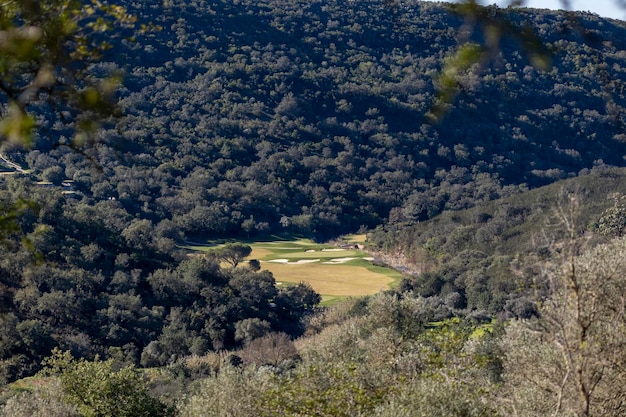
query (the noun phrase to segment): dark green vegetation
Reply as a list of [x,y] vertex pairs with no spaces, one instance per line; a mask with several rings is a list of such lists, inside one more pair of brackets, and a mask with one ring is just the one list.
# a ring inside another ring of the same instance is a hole
[[[386,221],[426,220],[446,209],[460,209],[578,174],[579,170],[602,164],[621,165],[626,151],[622,126],[624,98],[623,75],[626,32],[623,24],[589,15],[580,16],[589,31],[606,42],[589,47],[577,33],[567,31],[565,15],[522,11],[512,17],[521,23],[533,23],[544,40],[555,50],[554,69],[543,72],[532,67],[513,42],[505,42],[494,67],[460,77],[461,91],[439,125],[428,124],[429,111],[436,101],[436,79],[446,57],[456,49],[455,32],[462,22],[439,5],[417,3],[390,9],[379,1],[358,1],[346,9],[344,2],[244,2],[171,1],[164,7],[152,2],[127,4],[129,11],[164,28],[141,36],[131,51],[120,45],[105,54],[127,73],[120,106],[128,116],[98,137],[102,145],[92,152],[101,169],[95,173],[90,163],[65,150],[10,157],[32,168],[35,175],[53,179],[73,178],[77,189],[93,200],[115,198],[130,215],[155,223],[166,218],[187,236],[249,236],[287,231],[325,238]],[[55,124],[47,134],[66,136],[67,125]]]
[[55,345],[80,357],[102,356],[115,358],[123,363],[150,366],[165,365],[189,354],[203,354],[210,350],[227,348],[237,345],[236,329],[240,322],[250,320],[263,326],[264,331],[283,331],[295,337],[302,332],[300,318],[320,300],[308,286],[300,285],[278,290],[271,274],[242,267],[221,268],[215,258],[199,256],[189,257],[174,244],[180,233],[166,220],[154,225],[149,220],[133,218],[118,201],[104,200],[90,204],[53,189],[43,187],[23,178],[7,178],[2,183],[2,195],[7,205],[22,198],[33,202],[35,207],[24,209],[17,221],[26,244],[3,245],[0,268],[3,302],[1,345],[2,359],[2,379],[9,380],[30,374],[38,369],[41,360]]
[[[126,115],[97,132],[97,144],[81,154],[57,144],[70,142],[77,126],[64,111],[54,112],[35,97],[31,107],[40,123],[35,150],[6,149],[7,171],[22,172],[0,178],[3,241],[0,260],[0,377],[6,382],[34,374],[56,347],[75,356],[55,352],[45,384],[6,400],[5,415],[31,415],[53,403],[59,415],[164,414],[174,411],[167,405],[177,403],[179,415],[451,416],[534,415],[623,415],[624,357],[624,317],[622,305],[624,245],[621,240],[584,256],[586,247],[624,234],[623,166],[626,153],[624,70],[626,66],[626,25],[587,14],[579,15],[588,37],[572,30],[566,14],[485,9],[533,27],[553,53],[553,68],[543,71],[530,65],[515,42],[504,39],[491,67],[460,74],[454,100],[444,105],[443,120],[432,124],[442,67],[457,48],[456,29],[463,23],[439,5],[412,2],[391,6],[376,1],[282,2],[170,1],[162,2],[121,2],[143,22],[154,22],[162,31],[148,31],[130,43],[131,28],[122,28],[99,64],[88,65],[87,75],[107,74],[118,66],[127,72],[125,87],[119,91],[120,108]],[[315,317],[310,315],[320,298],[306,285],[277,287],[272,274],[240,261],[249,253],[245,245],[230,245],[209,256],[188,256],[179,247],[186,239],[252,238],[272,234],[294,234],[321,239],[384,225],[369,235],[372,248],[404,256],[424,273],[385,294],[341,303]],[[121,385],[132,387],[128,404],[115,404]],[[494,317],[512,320],[508,327],[491,323]],[[102,375],[102,387],[82,377]],[[470,41],[483,42],[478,32],[469,35]],[[137,373],[132,366],[160,369]],[[584,232],[597,234],[581,243]]]
[[[224,368],[219,374],[200,383],[195,394],[184,401],[180,411],[183,416],[274,415],[299,416],[512,416],[619,416],[624,414],[624,342],[626,338],[623,298],[626,266],[626,241],[622,238],[591,248],[589,239],[579,234],[546,247],[551,256],[531,275],[547,283],[537,319],[480,324],[477,317],[465,319],[441,319],[441,311],[454,308],[453,303],[438,297],[423,298],[411,292],[382,294],[337,305],[311,320],[307,336],[296,343],[301,360],[294,366],[292,354],[283,345],[281,361],[276,361],[278,348],[268,349],[267,344],[250,345],[240,353],[249,366],[241,369]],[[561,231],[576,223],[569,214],[576,214],[576,204],[563,206],[572,209],[559,225]],[[225,398],[239,398],[237,402],[227,402]],[[260,352],[265,352],[264,360],[259,359]]]
[[[80,148],[87,140],[91,140],[100,121],[115,114],[115,92],[120,80],[112,71],[94,71],[93,65],[99,63],[103,53],[124,38],[122,32],[140,33],[148,27],[142,23],[140,30],[136,30],[134,24],[136,17],[128,14],[123,7],[100,2],[85,2],[81,0],[46,0],[38,1],[19,0],[1,3],[0,12],[0,104],[0,144],[7,142],[14,145],[27,147],[33,144],[33,130],[42,129],[48,146],[64,146]],[[65,125],[68,120],[72,120],[74,130],[69,138],[44,133],[46,125],[50,127],[54,124]],[[45,124],[37,117],[42,115],[46,116]]]
[[[621,416],[624,412],[624,342],[626,335],[622,308],[615,308],[623,299],[626,264],[626,241],[622,238],[592,249],[584,249],[585,239],[574,238],[552,248],[552,261],[542,263],[543,269],[537,276],[550,282],[537,319],[481,324],[474,319],[440,319],[441,300],[434,297],[426,298],[407,292],[403,294],[381,293],[367,298],[348,300],[327,309],[310,320],[306,335],[295,342],[283,334],[273,333],[248,339],[243,348],[228,356],[211,354],[200,357],[189,357],[173,366],[145,372],[146,380],[127,367],[115,372],[109,362],[74,361],[58,352],[48,362],[48,385],[32,383],[30,390],[13,396],[0,411],[11,417],[26,417],[45,410],[47,416],[113,416],[109,410],[142,410],[152,409],[155,415],[166,415],[171,409],[165,404],[176,401],[175,415],[187,417],[214,416],[347,416],[428,416],[432,417],[539,416],[549,413],[558,416]],[[162,395],[161,403],[146,394],[151,386],[153,395]],[[86,378],[96,370],[99,379]],[[99,396],[94,389],[107,387]],[[175,401],[182,391],[190,394]],[[129,384],[129,389],[120,389],[122,384]],[[137,393],[131,400],[126,394]]]
[[368,235],[369,249],[400,257],[407,268],[417,273],[413,278],[405,278],[398,291],[412,291],[424,297],[436,296],[455,300],[455,306],[488,316],[504,313],[509,316],[527,318],[537,313],[532,300],[536,299],[537,284],[535,275],[523,273],[528,264],[550,256],[549,247],[557,242],[570,237],[572,231],[562,227],[563,216],[573,216],[572,200],[578,205],[575,209],[576,234],[595,233],[594,242],[622,235],[626,213],[620,191],[626,189],[626,170],[605,167],[592,170],[574,178],[460,211],[448,211],[427,222],[391,224],[377,229]]

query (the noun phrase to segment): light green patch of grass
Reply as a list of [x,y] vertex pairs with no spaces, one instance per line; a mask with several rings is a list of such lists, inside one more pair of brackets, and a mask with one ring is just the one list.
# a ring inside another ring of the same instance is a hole
[[180,248],[190,251],[197,252],[207,252],[216,247],[217,246],[208,246],[188,245],[181,245]]
[[287,252],[273,253],[265,256],[262,260],[270,260],[277,257],[288,259],[300,260],[301,259],[321,259],[322,261],[336,259],[351,257],[363,257],[368,255],[364,252],[353,250],[331,251],[319,251],[309,252],[304,252],[300,251],[296,252]]
[[471,339],[479,339],[483,337],[486,333],[492,333],[494,329],[494,322],[490,323],[489,323],[476,326],[476,327],[470,336]]
[[[368,295],[391,288],[401,280],[403,274],[392,269],[373,265],[369,260],[363,259],[369,256],[366,252],[352,249],[340,250],[336,247],[331,245],[318,244],[301,239],[292,241],[262,242],[252,243],[253,251],[251,257],[262,261],[262,268],[271,271],[278,282],[292,283],[307,282],[323,297],[322,304],[326,305],[334,303],[345,297]],[[275,259],[286,259],[289,263],[281,263],[267,262]],[[299,261],[316,260],[320,261],[307,263],[296,263]],[[354,258],[349,261],[345,258]]]
[[320,304],[320,306],[327,307],[331,306],[349,297],[341,296],[337,296],[323,295]]
[[[362,258],[370,257],[366,252],[354,249],[340,249],[333,245],[316,243],[305,239],[279,239],[272,241],[241,242],[251,246],[252,252],[248,259],[256,259],[262,261],[261,268],[272,272],[277,282],[286,284],[305,282],[311,285],[315,291],[322,295],[322,305],[328,305],[333,304],[346,297],[369,295],[391,288],[401,280],[403,274],[392,269],[374,265],[368,260]],[[183,247],[189,250],[204,252],[212,250],[225,242],[221,241],[194,241]],[[279,259],[287,260],[288,263],[270,262]],[[298,263],[298,261],[314,261],[319,261],[306,263]]]
[[337,296],[360,296],[373,294],[389,288],[394,279],[384,275],[370,271],[366,268],[342,264],[336,265],[323,264],[318,262],[302,264],[285,264],[262,262],[262,268],[271,271],[277,281],[294,283],[305,282],[310,284],[316,292],[322,295]]
[[209,251],[218,246],[220,243],[212,241],[207,241],[200,239],[201,240],[187,241],[183,244],[178,245],[179,248],[184,249],[189,251],[200,252],[204,252]]
[[365,243],[367,235],[365,233],[361,234],[351,234],[343,236],[343,239],[345,242],[359,244]]
[[370,263],[366,268],[372,272],[387,276],[393,280],[389,285],[391,289],[392,288],[399,284],[403,277],[402,273],[396,270],[387,267],[377,266]]
[[252,251],[248,259],[253,259],[262,260],[265,256],[270,255],[273,253],[268,249],[252,246]]
[[29,377],[23,378],[13,382],[7,386],[8,390],[15,392],[32,391],[36,386],[45,385],[50,382],[50,378],[46,378],[39,376],[33,376]]

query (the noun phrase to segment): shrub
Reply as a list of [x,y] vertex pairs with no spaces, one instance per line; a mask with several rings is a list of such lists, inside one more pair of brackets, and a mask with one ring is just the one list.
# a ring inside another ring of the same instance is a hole
[[0,408],[0,416],[5,417],[79,417],[80,415],[76,407],[63,401],[62,392],[59,379],[53,379],[44,384],[35,386],[32,391],[24,391],[8,399],[5,405]]
[[97,358],[93,362],[82,359],[76,360],[68,353],[55,349],[52,356],[44,361],[45,368],[43,374],[55,375],[59,377],[62,394],[65,402],[75,406],[82,417],[164,417],[173,415],[173,410],[157,399],[152,397],[141,374],[131,367],[126,367],[119,370],[113,369],[113,360],[102,361]]

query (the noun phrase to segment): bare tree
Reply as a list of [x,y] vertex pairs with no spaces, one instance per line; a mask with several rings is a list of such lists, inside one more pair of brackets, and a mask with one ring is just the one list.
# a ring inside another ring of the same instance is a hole
[[545,272],[550,292],[549,298],[540,304],[540,318],[535,320],[518,321],[509,326],[503,344],[505,353],[505,382],[501,405],[507,415],[526,416],[546,415],[561,416],[621,416],[626,414],[626,239],[621,238],[578,255],[567,249],[559,261],[546,266]]

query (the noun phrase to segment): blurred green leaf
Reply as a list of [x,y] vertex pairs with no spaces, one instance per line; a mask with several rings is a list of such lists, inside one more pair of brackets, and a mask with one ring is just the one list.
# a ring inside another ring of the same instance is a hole
[[136,17],[128,13],[125,7],[96,0],[86,2],[78,0],[47,0],[41,1],[22,0],[5,2],[0,9],[0,105],[7,105],[7,110],[0,114],[0,140],[26,147],[33,146],[32,136],[36,127],[32,104],[46,102],[51,112],[59,114],[63,112],[62,120],[67,123],[83,119],[92,119],[93,123],[76,123],[78,135],[92,134],[98,122],[115,114],[116,109],[115,91],[119,85],[119,74],[115,74],[110,78],[105,74],[98,81],[89,70],[90,65],[100,60],[104,51],[111,48],[111,43],[103,40],[103,32],[109,38],[120,36],[120,28],[134,29]]
[[13,101],[9,106],[6,116],[0,120],[0,137],[15,145],[27,148],[32,146],[33,143],[32,132],[35,125],[35,120],[33,116],[26,113],[23,108],[22,108]]

